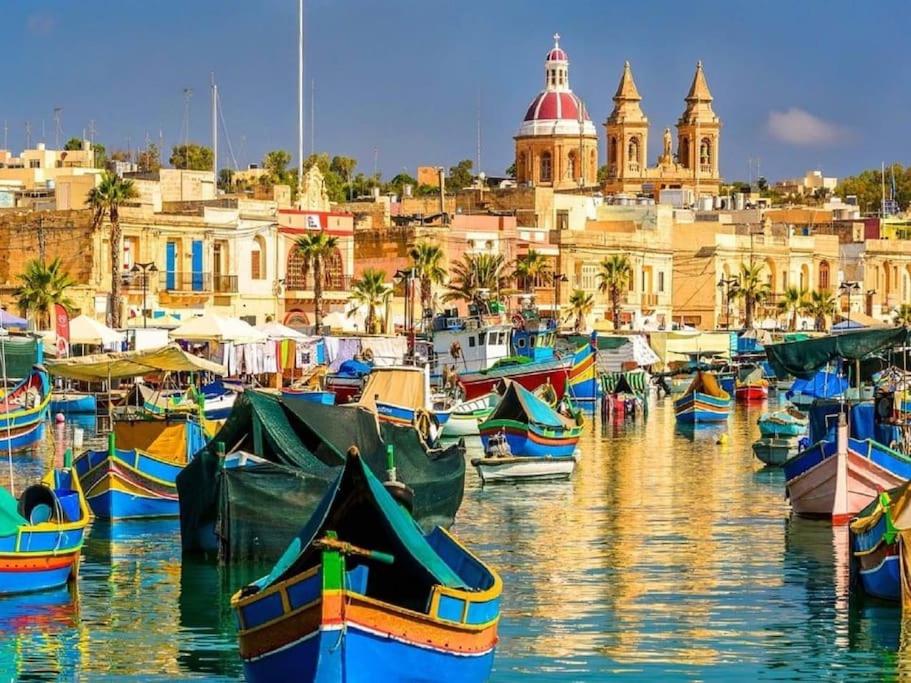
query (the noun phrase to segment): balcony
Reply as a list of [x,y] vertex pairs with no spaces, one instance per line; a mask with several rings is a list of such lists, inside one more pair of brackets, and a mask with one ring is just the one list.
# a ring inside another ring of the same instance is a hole
[[658,293],[643,293],[641,297],[641,306],[646,307],[653,308],[658,305]]
[[[325,274],[323,278],[323,292],[336,291],[346,292],[350,290],[351,282],[355,279],[349,275]],[[300,273],[290,273],[286,276],[285,283],[285,289],[292,291],[312,291],[314,282],[312,276]]]
[[182,293],[207,292],[212,292],[212,274],[205,272],[187,272],[168,271],[160,273],[159,287],[161,291]]
[[238,283],[237,276],[235,275],[213,274],[213,289],[216,294],[238,293]]
[[123,289],[129,291],[142,291],[144,278],[147,284],[145,289],[151,290],[154,279],[147,274],[140,272],[135,273],[131,272],[125,272],[121,274],[121,281]]

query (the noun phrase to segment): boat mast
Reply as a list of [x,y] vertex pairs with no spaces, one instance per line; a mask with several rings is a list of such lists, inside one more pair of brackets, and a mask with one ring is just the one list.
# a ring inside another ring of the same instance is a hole
[[304,124],[303,115],[303,90],[304,86],[303,81],[304,68],[303,37],[303,13],[304,9],[303,0],[298,0],[299,27],[298,54],[298,189],[298,207],[302,207],[303,169],[304,162],[303,153]]

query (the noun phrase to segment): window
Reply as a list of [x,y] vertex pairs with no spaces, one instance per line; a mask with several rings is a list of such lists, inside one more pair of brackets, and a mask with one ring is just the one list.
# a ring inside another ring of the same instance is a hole
[[526,340],[524,336],[521,336],[516,339],[516,344],[515,344],[517,349],[524,349],[526,346]]
[[478,336],[478,345],[483,347],[485,338],[485,333],[481,332]]
[[567,230],[569,226],[569,210],[558,210],[556,214],[557,230]]
[[540,158],[540,180],[543,182],[550,182],[552,179],[552,157],[550,152],[544,152]]
[[581,269],[580,288],[587,291],[591,291],[597,289],[598,284],[597,277],[599,270],[598,266],[593,264],[583,264]]
[[660,271],[657,273],[658,277],[658,292],[661,293],[665,292],[664,275],[665,275],[663,271]]
[[639,160],[639,145],[638,138],[634,137],[630,139],[628,147],[628,161],[632,163],[637,163]]
[[823,260],[819,265],[819,290],[828,290],[830,285],[829,263]]
[[689,168],[690,164],[690,156],[689,141],[688,137],[684,136],[679,139],[678,148],[678,161],[683,167]]
[[567,171],[567,177],[571,179],[576,177],[576,156],[575,152],[570,152],[568,156]]
[[256,236],[251,251],[251,279],[258,280],[266,278],[266,247],[264,238],[261,236]]
[[40,160],[34,160],[34,159],[29,161],[29,168],[36,169],[34,168],[39,168],[41,167]]
[[476,345],[475,338],[473,335],[468,337],[469,347],[474,348]]

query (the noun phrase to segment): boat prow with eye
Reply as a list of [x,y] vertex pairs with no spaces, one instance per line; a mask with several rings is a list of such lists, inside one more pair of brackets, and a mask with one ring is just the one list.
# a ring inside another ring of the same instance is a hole
[[240,651],[246,679],[253,682],[296,680],[325,681],[484,681],[489,678],[496,648],[502,586],[501,577],[440,527],[425,535],[407,510],[408,490],[393,479],[384,486],[354,451],[312,516],[268,575],[239,590],[230,601],[238,619]]

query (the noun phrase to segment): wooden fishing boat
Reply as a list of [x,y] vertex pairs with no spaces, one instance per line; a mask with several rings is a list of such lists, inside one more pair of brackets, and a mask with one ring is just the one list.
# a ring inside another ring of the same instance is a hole
[[88,414],[92,415],[96,414],[97,406],[96,396],[94,394],[85,392],[54,392],[51,397],[50,408],[51,413],[61,413],[65,415],[78,414]]
[[479,424],[489,418],[500,399],[499,393],[491,392],[475,399],[464,401],[454,406],[450,413],[449,419],[443,426],[442,437],[457,437],[475,435],[479,435]]
[[334,405],[336,397],[334,392],[325,390],[303,389],[289,388],[282,388],[281,395],[284,400],[300,400],[328,405]]
[[783,410],[765,413],[757,420],[762,437],[779,438],[784,438],[801,436],[807,431],[808,419],[806,415],[794,408],[790,408]]
[[684,394],[674,402],[675,415],[678,422],[691,423],[716,422],[725,421],[730,414],[732,400],[730,395],[721,388],[713,374],[705,371],[699,371]]
[[377,368],[367,377],[361,397],[357,405],[375,412],[379,421],[402,426],[415,425],[431,442],[439,436],[439,427],[448,420],[452,408],[435,402],[430,389],[429,369],[411,366],[399,367]]
[[239,647],[247,681],[286,681],[291,673],[296,680],[329,681],[419,681],[486,681],[490,675],[497,639],[502,583],[498,575],[440,527],[425,535],[406,509],[409,491],[391,478],[388,491],[354,450],[310,519],[269,574],[237,592],[230,602],[237,616]]
[[831,518],[834,524],[845,524],[883,490],[894,488],[911,478],[911,459],[871,439],[861,440],[850,438],[844,413],[840,413],[836,439],[832,441],[820,441],[784,463],[787,494],[795,513],[802,516]]
[[601,395],[601,387],[598,380],[596,368],[597,352],[597,340],[594,332],[588,344],[583,345],[575,351],[567,380],[566,392],[575,405],[579,405],[592,409]]
[[5,489],[0,488],[0,595],[32,592],[57,588],[76,578],[85,531],[90,514],[77,478],[72,469],[62,468],[49,471],[40,484],[30,486],[23,491],[18,501]]
[[483,483],[493,483],[503,481],[547,481],[569,479],[573,474],[576,462],[576,457],[572,456],[498,457],[472,458],[471,463],[476,469]]
[[742,368],[738,373],[735,382],[734,396],[737,400],[748,402],[765,400],[768,396],[768,381],[764,378],[764,374],[762,368],[758,366],[748,366]]
[[37,442],[43,434],[43,424],[47,417],[51,398],[50,383],[46,372],[36,366],[27,377],[12,387],[7,393],[0,395],[0,450],[14,450],[26,448]]
[[560,414],[517,382],[510,382],[502,398],[488,419],[479,425],[479,431],[485,450],[489,449],[491,438],[498,435],[504,436],[512,456],[551,457],[573,455],[583,429],[580,418],[573,419]]
[[762,462],[767,465],[774,466],[781,466],[789,459],[795,456],[799,451],[799,446],[796,438],[786,438],[764,437],[753,443],[752,448],[755,456]]
[[200,409],[207,420],[223,420],[229,415],[238,394],[224,386],[220,381],[205,386],[198,392],[192,388],[188,390],[158,390],[142,384],[137,385],[143,400],[145,410],[152,414],[161,415],[176,413],[182,413],[199,414]]
[[897,602],[902,599],[902,552],[909,539],[907,535],[911,529],[911,515],[909,486],[907,482],[899,487],[879,494],[850,522],[851,551],[860,586],[865,593],[880,599]]
[[190,416],[172,416],[166,419],[122,420],[116,421],[106,450],[86,450],[75,459],[74,466],[89,504],[96,517],[113,520],[134,518],[175,517],[179,515],[179,502],[176,484],[176,477],[194,454],[206,445],[206,436],[202,426]]
[[554,388],[559,400],[565,392],[568,373],[572,362],[572,357],[566,357],[537,362],[526,359],[502,359],[488,370],[473,372],[459,372],[459,381],[466,399],[470,400],[492,392],[501,380],[509,380],[517,383],[531,391],[548,382]]

